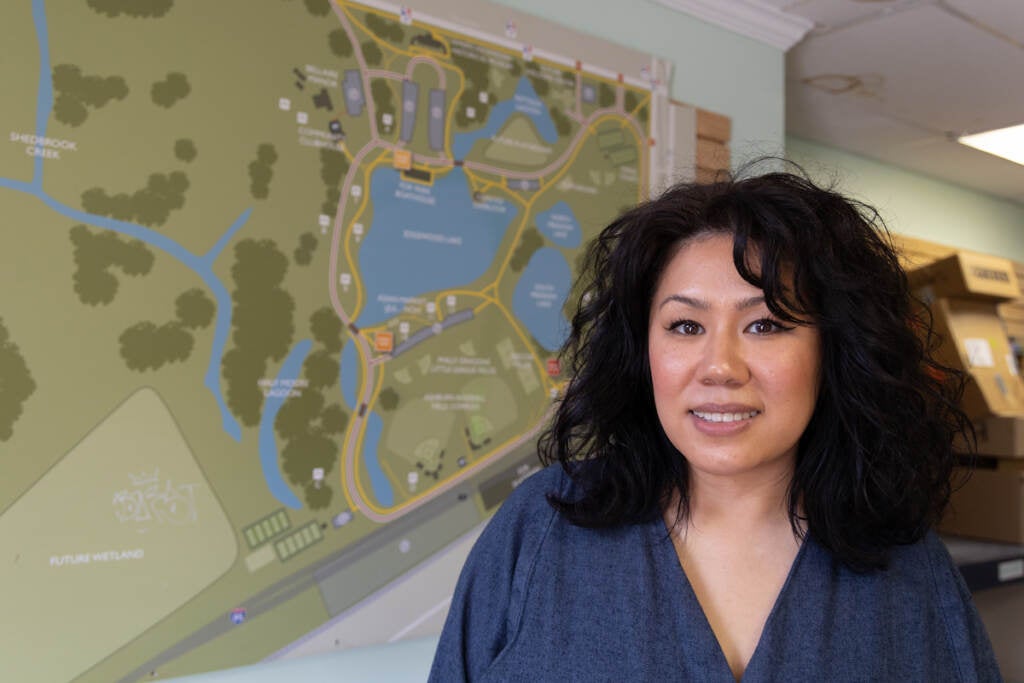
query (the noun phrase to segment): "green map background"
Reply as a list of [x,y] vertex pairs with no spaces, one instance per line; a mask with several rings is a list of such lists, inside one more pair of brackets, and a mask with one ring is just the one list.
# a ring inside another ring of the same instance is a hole
[[[478,318],[421,345],[432,354],[484,359],[506,387],[479,389],[499,406],[514,394],[519,415],[494,431],[490,449],[466,450],[466,469],[422,479],[416,491],[401,493],[392,509],[361,509],[355,497],[372,486],[358,446],[362,437],[358,407],[342,401],[337,381],[318,388],[325,402],[312,413],[286,407],[317,392],[305,390],[282,408],[311,440],[298,441],[291,470],[283,449],[277,463],[286,474],[318,464],[328,470],[323,482],[288,481],[303,507],[288,509],[269,489],[260,462],[258,424],[244,420],[224,366],[214,357],[214,378],[230,405],[228,421],[204,383],[216,344],[217,296],[193,269],[158,246],[158,237],[170,238],[194,259],[209,253],[209,273],[229,292],[236,313],[223,351],[263,355],[264,364],[238,392],[259,392],[256,380],[276,377],[285,355],[269,347],[274,340],[287,351],[306,338],[320,361],[339,363],[343,344],[365,343],[359,374],[372,408],[404,364],[372,349],[378,331],[400,336],[400,321],[423,322],[425,311],[400,311],[383,326],[357,333],[324,321],[341,252],[332,253],[331,240],[350,241],[358,207],[349,202],[322,227],[318,217],[338,202],[343,180],[323,149],[300,144],[295,113],[309,111],[308,127],[326,131],[331,117],[344,123],[351,176],[366,187],[369,167],[394,165],[392,147],[374,148],[357,164],[352,157],[371,136],[367,121],[346,119],[339,87],[330,88],[335,112],[318,111],[295,85],[297,71],[357,69],[356,59],[339,57],[330,41],[346,15],[359,42],[373,41],[364,5],[299,0],[262,3],[94,0],[56,4],[37,0],[0,9],[7,138],[0,146],[1,234],[0,379],[29,373],[32,390],[26,398],[0,386],[0,408],[12,423],[11,435],[0,442],[0,541],[11,559],[0,576],[6,586],[31,586],[0,639],[0,677],[13,680],[142,680],[258,661],[321,627],[480,524],[535,461],[531,439],[563,377],[547,375],[546,350],[484,298],[508,303],[517,280],[500,264],[520,247],[539,210],[566,200],[588,239],[622,207],[642,198],[647,183],[654,183],[644,138],[632,142],[633,174],[612,162],[595,129],[575,123],[553,148],[579,153],[542,179],[544,202],[508,188],[502,176],[476,171],[477,190],[521,207],[492,267],[476,282],[465,283]],[[634,106],[617,114],[608,106],[607,124],[646,107],[645,132],[657,141],[665,135],[650,128],[666,118],[664,91],[642,83],[641,66],[664,82],[668,66],[637,53],[580,37],[502,7],[419,2],[412,15],[447,17],[436,35],[457,40],[458,20],[500,40],[510,20],[536,46],[531,68],[514,49],[471,38],[553,84],[544,102],[570,104],[577,94],[557,73],[576,78],[572,58],[583,60],[581,79]],[[73,142],[73,149],[34,144],[40,74],[39,16],[45,17],[48,77],[57,83],[54,112],[43,121],[48,139]],[[99,212],[146,230],[148,247],[107,226]],[[544,388],[538,395],[506,393],[521,369]],[[414,385],[419,395],[465,390],[439,376]],[[497,345],[510,338],[525,367],[502,368]],[[609,180],[598,195],[577,193],[559,181]],[[429,158],[423,118],[409,147],[416,158]],[[351,314],[361,305],[353,290],[338,292],[338,305]],[[406,58],[384,46],[383,67],[403,71]],[[438,416],[425,413],[404,421],[414,429],[433,429]],[[533,136],[526,118],[512,118],[507,135]],[[497,100],[510,97],[516,80],[507,78],[493,91]],[[325,373],[307,362],[301,377],[316,384]],[[417,162],[416,167],[443,174],[444,164]],[[398,26],[395,11],[368,13]],[[302,256],[303,235],[312,235],[318,244]],[[466,447],[454,426],[449,450]],[[231,611],[245,608],[245,623],[232,624]],[[403,31],[402,50],[423,24]],[[292,303],[287,316],[275,304],[283,295]],[[585,117],[602,108],[597,102],[580,106]],[[545,57],[544,50],[571,58],[567,64]],[[408,437],[381,439],[408,449]],[[58,151],[37,167],[34,154]],[[281,110],[281,97],[292,99],[295,109]],[[485,159],[480,144],[467,158]],[[278,449],[287,443],[277,422]],[[473,408],[454,408],[461,421]],[[453,86],[448,106],[460,106]],[[372,226],[372,208],[359,219]],[[181,150],[190,140],[195,158]]]

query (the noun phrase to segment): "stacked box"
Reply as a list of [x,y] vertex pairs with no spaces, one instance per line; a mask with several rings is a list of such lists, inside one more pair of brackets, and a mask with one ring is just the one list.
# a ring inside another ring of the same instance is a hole
[[959,252],[908,273],[911,284],[932,312],[935,330],[942,336],[942,345],[937,351],[937,359],[946,365],[960,369],[969,376],[961,406],[976,428],[978,467],[971,471],[959,468],[954,477],[955,490],[948,513],[939,528],[945,532],[984,539],[1016,543],[1024,543],[1024,383],[1005,323],[1000,316],[1000,307],[1022,295],[1014,264],[1007,259],[967,252]]
[[938,529],[945,533],[993,541],[1018,544],[1024,543],[1024,458],[999,458],[979,457],[978,466],[969,471],[958,467],[954,477],[955,490],[950,502],[950,507]]

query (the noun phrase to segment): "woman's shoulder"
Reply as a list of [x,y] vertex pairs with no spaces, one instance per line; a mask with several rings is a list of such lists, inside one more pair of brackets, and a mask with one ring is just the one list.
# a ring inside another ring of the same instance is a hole
[[844,565],[831,553],[811,538],[813,549],[805,560],[805,566],[801,574],[806,589],[819,592],[832,598],[857,603],[863,615],[873,612],[901,615],[911,622],[929,614],[920,626],[956,631],[965,618],[972,617],[972,596],[943,542],[934,531],[929,531],[915,542],[891,546],[885,568],[858,570]]
[[573,485],[571,479],[560,465],[554,464],[540,468],[524,465],[517,469],[516,474],[511,483],[512,491],[500,506],[489,524],[489,528],[494,527],[504,528],[513,527],[517,528],[546,526],[556,513],[554,509],[548,502],[548,495],[563,496],[572,490]]
[[891,551],[888,573],[914,583],[923,582],[931,585],[941,593],[963,593],[967,591],[960,574],[945,545],[937,533],[931,530],[915,543],[894,546]]
[[[961,599],[970,595],[955,564],[940,537],[930,529],[918,541],[890,546],[888,553],[888,559],[885,568],[859,571],[843,567],[838,575],[862,585],[873,585],[884,590],[889,599],[898,599],[902,595],[916,602],[928,601],[932,604],[948,602],[948,598]],[[822,551],[824,556],[836,561],[827,551]]]
[[[841,662],[852,671],[881,666],[873,676],[850,675],[847,679],[988,681],[999,680],[993,653],[970,593],[941,539],[931,530],[917,541],[891,547],[886,568],[858,571],[843,564],[821,545],[813,541],[799,571],[801,591],[798,597],[786,603],[787,613],[819,624],[807,636],[828,662]],[[829,633],[826,642],[821,642],[818,633]],[[876,660],[865,659],[866,653],[874,653]]]
[[513,481],[513,492],[508,501],[517,501],[521,499],[527,501],[533,501],[537,498],[545,499],[547,494],[552,493],[563,494],[572,487],[572,480],[564,467],[559,462],[546,466],[522,467],[522,474]]
[[971,671],[977,676],[976,680],[1001,680],[988,636],[975,606],[972,594],[942,539],[933,531],[929,531],[921,540],[904,550],[911,552],[898,552],[894,554],[898,561],[907,564],[931,589],[931,601],[940,617],[942,633],[949,647],[962,680],[972,680]]
[[[515,572],[531,567],[543,556],[550,562],[553,556],[573,550],[582,552],[596,544],[595,534],[573,524],[549,502],[549,497],[572,501],[579,496],[580,485],[574,481],[574,476],[583,465],[571,464],[565,467],[557,463],[541,468],[518,472],[512,483],[513,489],[492,517],[478,540],[471,555],[471,565],[480,560],[491,566],[499,564]],[[556,537],[558,549],[553,549],[548,541]]]

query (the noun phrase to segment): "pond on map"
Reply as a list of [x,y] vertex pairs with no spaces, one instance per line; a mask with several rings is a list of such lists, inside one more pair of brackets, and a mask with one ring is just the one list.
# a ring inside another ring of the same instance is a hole
[[520,80],[512,99],[506,100],[494,106],[484,127],[470,132],[455,134],[453,138],[453,154],[455,159],[464,159],[477,140],[489,140],[504,127],[509,118],[515,114],[525,115],[536,127],[537,132],[546,143],[553,144],[558,140],[557,132],[546,106],[536,93],[529,79],[524,75]]
[[536,223],[541,233],[554,242],[558,246],[568,248],[578,248],[582,243],[581,227],[570,206],[565,201],[560,201],[547,211],[539,213],[536,219]]
[[560,250],[548,247],[539,249],[532,257],[523,272],[513,294],[513,310],[516,316],[547,351],[557,351],[569,332],[569,324],[563,313],[563,306],[571,286],[571,268]]

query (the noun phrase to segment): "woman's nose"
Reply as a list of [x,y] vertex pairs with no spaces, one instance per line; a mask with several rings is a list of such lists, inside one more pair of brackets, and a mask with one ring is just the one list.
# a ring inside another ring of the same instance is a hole
[[742,384],[749,380],[750,374],[742,352],[741,341],[733,335],[728,333],[719,332],[707,334],[699,375],[701,383],[712,385],[719,385]]

